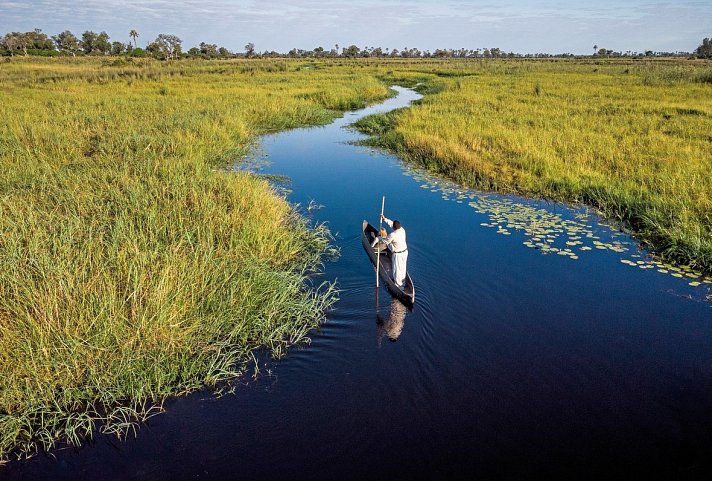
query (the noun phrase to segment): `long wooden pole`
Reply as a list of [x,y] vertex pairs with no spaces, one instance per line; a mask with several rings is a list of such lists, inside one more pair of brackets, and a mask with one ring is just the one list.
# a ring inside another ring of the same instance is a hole
[[[376,287],[379,288],[379,279],[380,261],[380,257],[379,244],[377,241],[376,246],[377,261],[376,278]],[[381,234],[382,224],[382,218],[384,213],[385,195],[382,198],[382,204],[381,213],[379,219],[379,227],[378,236],[382,235]]]

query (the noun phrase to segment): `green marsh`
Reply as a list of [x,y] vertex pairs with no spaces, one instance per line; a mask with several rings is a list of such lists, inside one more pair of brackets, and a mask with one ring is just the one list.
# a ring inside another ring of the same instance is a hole
[[240,62],[128,62],[99,59],[15,59],[0,68],[0,205],[0,459],[51,447],[60,439],[76,445],[101,424],[103,431],[125,433],[136,422],[156,411],[166,397],[217,384],[242,374],[258,348],[280,357],[289,345],[305,341],[306,332],[320,323],[325,309],[336,299],[334,289],[308,277],[317,270],[329,241],[327,229],[311,226],[262,179],[224,169],[244,154],[256,136],[266,132],[328,122],[345,110],[387,97],[388,89],[374,78],[344,73],[303,72],[284,63]]

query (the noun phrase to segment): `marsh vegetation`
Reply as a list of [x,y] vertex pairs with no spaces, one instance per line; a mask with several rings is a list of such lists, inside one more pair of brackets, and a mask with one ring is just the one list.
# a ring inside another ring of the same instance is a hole
[[384,147],[463,184],[485,190],[512,192],[593,206],[605,216],[626,224],[645,244],[664,259],[710,272],[712,268],[712,87],[712,65],[706,63],[666,61],[652,62],[595,61],[572,62],[501,61],[497,62],[467,62],[395,69],[384,72],[387,78],[437,92],[411,108],[361,120],[358,128],[375,136],[371,143]]
[[0,458],[50,447],[60,439],[76,444],[96,429],[121,433],[153,412],[167,398],[242,375],[258,348],[279,356],[321,322],[324,310],[335,301],[334,290],[312,278],[329,243],[325,228],[313,228],[260,177],[226,170],[224,165],[242,157],[258,134],[328,122],[341,113],[386,98],[389,84],[412,86],[427,96],[411,108],[362,120],[358,127],[374,136],[372,141],[461,184],[591,205],[628,225],[663,258],[709,271],[712,265],[712,82],[710,64],[680,61],[572,61],[385,59],[179,61],[115,58],[14,59],[0,65],[0,113],[6,121],[0,126],[0,379]]
[[122,432],[152,412],[165,397],[216,384],[243,372],[255,349],[266,349],[278,357],[320,322],[325,308],[335,300],[333,289],[314,280],[310,288],[305,277],[316,270],[329,239],[324,228],[315,229],[258,177],[223,170],[227,162],[240,158],[256,135],[269,131],[328,122],[341,111],[386,97],[389,90],[374,78],[343,72],[324,75],[283,68],[278,64],[202,64],[120,63],[83,59],[79,61],[20,60],[0,66],[0,113],[5,120],[0,127],[0,438],[0,458],[51,446],[60,438],[76,444],[100,425],[104,431]]

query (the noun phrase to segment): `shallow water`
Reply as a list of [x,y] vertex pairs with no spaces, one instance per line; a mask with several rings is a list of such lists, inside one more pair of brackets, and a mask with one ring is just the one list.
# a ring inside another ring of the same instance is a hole
[[[705,300],[711,285],[689,286],[692,276],[672,277],[639,250],[636,243],[581,208],[463,190],[404,165],[395,157],[347,143],[363,137],[343,127],[366,114],[406,105],[418,95],[400,88],[400,95],[379,106],[349,114],[327,127],[295,130],[265,137],[250,167],[262,173],[289,176],[289,199],[307,207],[315,222],[328,221],[341,257],[326,264],[325,280],[337,280],[342,297],[308,347],[295,348],[280,362],[263,361],[261,378],[238,386],[235,394],[217,398],[204,392],[169,401],[166,412],[140,428],[138,438],[120,442],[104,436],[82,449],[57,450],[53,455],[10,465],[0,476],[9,479],[439,479],[443,478],[524,479],[539,477],[590,479],[608,475],[701,478],[712,470],[712,304]],[[391,300],[383,285],[377,295],[374,272],[360,241],[361,220],[377,222],[382,195],[386,195],[386,215],[401,220],[409,236],[409,271],[417,288],[416,305],[412,313]]]

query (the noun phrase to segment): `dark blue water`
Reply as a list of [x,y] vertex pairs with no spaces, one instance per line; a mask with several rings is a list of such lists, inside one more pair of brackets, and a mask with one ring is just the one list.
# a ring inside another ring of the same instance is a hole
[[[171,479],[537,479],[596,479],[617,476],[654,479],[708,479],[712,469],[712,312],[709,285],[689,286],[692,276],[673,277],[636,248],[636,244],[583,209],[462,190],[402,164],[394,157],[346,143],[362,137],[343,127],[367,113],[404,106],[417,95],[402,89],[400,96],[372,109],[348,115],[328,127],[296,130],[264,138],[260,151],[270,163],[259,171],[289,176],[290,201],[323,206],[309,211],[315,222],[328,221],[341,253],[337,261],[326,263],[325,279],[338,281],[342,296],[309,346],[294,349],[280,362],[263,361],[261,377],[220,398],[201,392],[167,402],[166,412],[141,427],[137,438],[121,442],[102,436],[86,447],[9,465],[0,479]],[[393,303],[383,286],[376,300],[375,273],[360,243],[361,220],[377,221],[382,195],[386,195],[386,215],[402,221],[409,238],[409,270],[418,291],[412,313]]]

